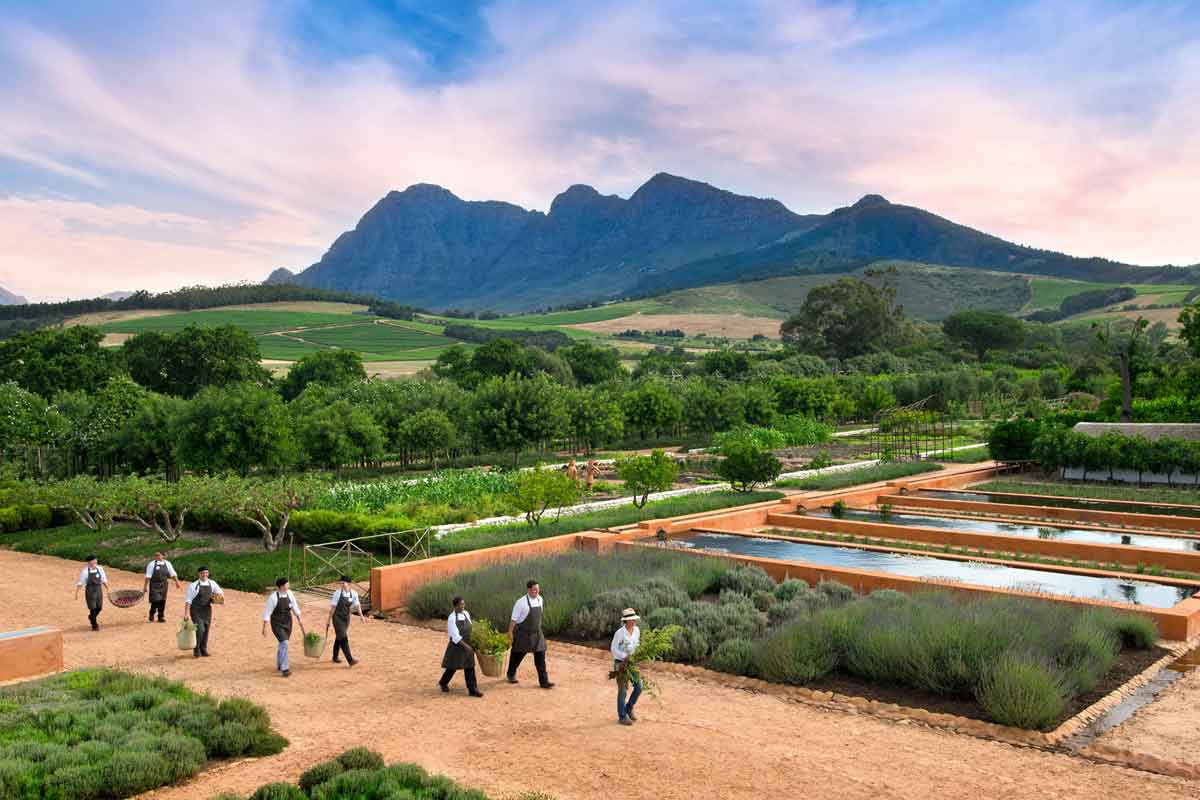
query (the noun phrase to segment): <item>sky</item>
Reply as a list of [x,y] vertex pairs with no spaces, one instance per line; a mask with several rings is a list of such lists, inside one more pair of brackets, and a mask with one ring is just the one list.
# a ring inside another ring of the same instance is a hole
[[775,197],[798,213],[825,212],[874,192],[1023,244],[1141,264],[1200,263],[1200,2],[957,2],[953,0],[679,0],[624,2],[513,0],[295,0],[201,3],[170,0],[4,0],[0,16],[0,286],[37,300],[261,279],[277,267],[307,267],[386,192],[420,182],[441,184],[466,200],[501,199],[543,211],[566,186],[582,182],[625,197],[657,171],[671,172],[744,194]]

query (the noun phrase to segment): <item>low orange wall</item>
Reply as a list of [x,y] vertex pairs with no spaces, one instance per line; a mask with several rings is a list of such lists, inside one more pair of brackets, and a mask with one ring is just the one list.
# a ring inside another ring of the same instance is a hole
[[[682,548],[676,552],[700,557],[717,555],[739,563],[755,565],[763,569],[777,581],[798,578],[814,584],[822,580],[836,580],[863,594],[879,589],[892,589],[912,593],[936,588],[972,595],[1007,595],[1040,599],[1086,607],[1103,606],[1143,615],[1154,620],[1163,638],[1173,640],[1189,640],[1200,632],[1200,599],[1188,599],[1169,609],[1152,609],[1083,598],[1060,596],[1050,597],[1013,590],[974,586],[967,584],[934,582],[910,577],[845,568],[839,568],[750,556],[712,553]],[[654,546],[635,542],[615,542],[614,548]]]
[[[1191,532],[1200,531],[1200,519],[1149,514],[1118,512],[1050,506],[1033,506],[1010,504],[1002,504],[1004,515],[1074,521],[1088,521],[1139,528],[1158,528]],[[997,504],[980,501],[922,497],[918,494],[912,495],[889,494],[878,497],[878,503],[896,506],[955,510],[994,514],[999,513]]]
[[841,533],[917,542],[977,547],[989,550],[1028,553],[1062,558],[1115,563],[1136,566],[1140,564],[1155,565],[1171,570],[1200,573],[1200,552],[1152,549],[1129,546],[1026,538],[955,530],[823,517],[810,517],[803,514],[769,514],[767,524],[794,529]]
[[61,671],[63,667],[63,638],[61,630],[54,628],[38,627],[16,631],[0,633],[0,683]]
[[426,583],[494,563],[526,559],[550,555],[574,548],[582,535],[572,533],[564,535],[415,561],[373,568],[370,575],[371,606],[373,610],[393,610],[403,607],[412,591]]
[[906,478],[895,479],[887,482],[888,486],[898,489],[901,493],[913,489],[958,488],[970,483],[998,476],[1004,469],[994,464],[961,470],[919,474]]

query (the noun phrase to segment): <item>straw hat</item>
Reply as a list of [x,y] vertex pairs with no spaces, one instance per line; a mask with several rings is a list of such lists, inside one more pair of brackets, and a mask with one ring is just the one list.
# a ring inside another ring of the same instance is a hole
[[635,621],[640,619],[640,617],[633,608],[627,608],[623,610],[621,620],[623,622],[633,620]]

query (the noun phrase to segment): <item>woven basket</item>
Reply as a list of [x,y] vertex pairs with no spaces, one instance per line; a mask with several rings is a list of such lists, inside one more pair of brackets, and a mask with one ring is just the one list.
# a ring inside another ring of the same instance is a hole
[[496,655],[486,654],[476,650],[476,655],[481,670],[486,677],[499,677],[504,659],[506,654]]
[[323,654],[326,642],[326,637],[322,636],[317,642],[310,642],[306,637],[303,642],[304,656],[311,658],[320,658]]
[[109,593],[109,598],[113,605],[119,608],[128,608],[140,603],[145,594],[143,591],[135,590],[116,590]]
[[211,594],[211,600],[212,604],[220,605],[224,605],[225,601],[225,598],[223,594]]

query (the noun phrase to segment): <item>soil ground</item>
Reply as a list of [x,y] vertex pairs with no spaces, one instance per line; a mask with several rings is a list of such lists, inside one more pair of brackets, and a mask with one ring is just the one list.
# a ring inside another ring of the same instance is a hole
[[[434,364],[434,360],[416,360],[412,361],[386,361],[368,362],[364,364],[369,376],[389,379],[414,375]],[[293,361],[264,359],[261,364],[277,376],[286,374],[294,363]]]
[[[245,793],[268,781],[293,780],[306,768],[355,744],[374,747],[389,761],[409,760],[500,797],[534,788],[562,800],[611,797],[659,799],[795,797],[877,800],[881,798],[1052,798],[1152,796],[1159,800],[1195,798],[1199,784],[1100,764],[1069,756],[1010,746],[912,725],[893,724],[870,716],[822,710],[675,674],[660,677],[661,701],[644,699],[636,726],[617,726],[606,659],[550,645],[549,662],[557,687],[549,692],[536,688],[531,666],[522,666],[520,686],[483,678],[484,700],[468,699],[458,677],[450,695],[435,688],[445,637],[439,632],[375,621],[353,623],[352,646],[362,663],[354,669],[302,657],[297,631],[293,677],[278,678],[273,665],[274,641],[259,636],[262,597],[230,591],[226,605],[216,609],[209,659],[196,659],[174,648],[175,624],[147,624],[144,604],[125,611],[106,606],[99,634],[88,631],[82,600],[71,599],[78,565],[50,557],[0,551],[4,596],[0,606],[0,631],[42,624],[63,627],[67,668],[103,665],[174,678],[221,696],[242,696],[265,705],[290,744],[280,755],[219,765],[187,784],[150,793],[149,798],[207,798],[225,790]],[[140,575],[109,570],[114,589],[141,585]],[[324,602],[303,604],[311,626],[323,630]],[[182,594],[173,588],[168,605],[173,619],[182,615]]]
[[1130,720],[1098,738],[1098,743],[1140,752],[1151,753],[1162,758],[1192,764],[1200,763],[1200,668],[1195,668],[1166,689],[1155,701],[1139,710]]
[[758,333],[776,340],[779,336],[780,320],[771,318],[747,316],[740,314],[638,314],[614,319],[568,326],[603,333],[616,334],[632,328],[645,331],[679,329],[689,336],[702,333],[708,336],[748,339]]

